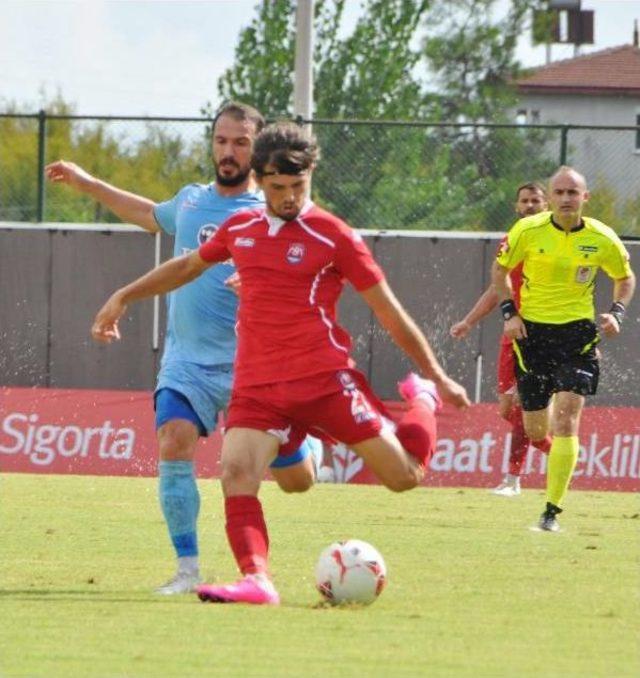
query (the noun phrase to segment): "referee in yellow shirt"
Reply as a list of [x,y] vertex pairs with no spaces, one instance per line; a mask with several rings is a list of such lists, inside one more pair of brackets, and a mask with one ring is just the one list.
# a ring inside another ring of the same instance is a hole
[[[635,287],[635,277],[630,267],[628,252],[614,231],[597,220],[582,216],[583,208],[589,197],[585,178],[573,168],[563,166],[551,177],[548,196],[551,211],[522,219],[513,226],[493,265],[492,280],[501,302],[505,334],[514,341],[518,389],[524,414],[526,436],[534,440],[543,439],[551,429],[553,441],[548,461],[546,507],[540,519],[539,528],[546,531],[559,531],[556,515],[562,512],[562,506],[579,453],[579,424],[585,396],[596,394],[599,370],[596,346],[599,340],[593,301],[596,274],[600,268],[614,281],[613,302],[609,310],[599,316],[600,333],[610,337],[618,335]],[[519,315],[512,298],[508,272],[522,261],[524,266]],[[549,405],[552,394],[556,394],[551,415]]]

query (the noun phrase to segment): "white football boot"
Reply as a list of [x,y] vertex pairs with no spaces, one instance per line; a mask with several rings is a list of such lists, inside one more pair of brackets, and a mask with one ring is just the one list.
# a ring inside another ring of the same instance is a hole
[[494,495],[506,497],[515,497],[521,494],[520,480],[519,476],[515,476],[507,474],[501,484],[499,485],[491,491]]
[[174,577],[164,584],[154,590],[154,593],[161,595],[173,595],[186,594],[194,592],[196,587],[202,582],[198,571],[192,571],[178,570]]

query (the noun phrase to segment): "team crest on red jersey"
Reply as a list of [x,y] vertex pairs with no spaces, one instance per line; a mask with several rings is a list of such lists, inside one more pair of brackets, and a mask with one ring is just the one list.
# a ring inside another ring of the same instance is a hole
[[294,243],[289,246],[286,257],[290,264],[297,264],[301,262],[305,254],[306,250],[304,244],[300,243]]
[[497,256],[499,257],[508,253],[510,248],[509,245],[508,239],[505,237],[500,244],[499,247]]
[[351,375],[348,371],[340,371],[337,376],[341,384],[344,388],[348,390],[352,390],[356,388],[356,386]]

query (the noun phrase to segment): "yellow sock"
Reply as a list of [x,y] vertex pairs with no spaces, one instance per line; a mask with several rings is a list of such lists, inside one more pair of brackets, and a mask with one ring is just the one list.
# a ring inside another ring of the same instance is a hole
[[564,437],[554,436],[548,459],[547,472],[547,501],[560,507],[566,495],[579,454],[579,436],[572,436]]

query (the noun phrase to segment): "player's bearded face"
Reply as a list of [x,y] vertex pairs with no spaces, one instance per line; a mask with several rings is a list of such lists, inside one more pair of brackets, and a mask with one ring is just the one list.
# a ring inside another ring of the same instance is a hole
[[[265,195],[265,199],[270,213],[287,221],[295,219],[302,209],[309,194],[310,184],[310,172],[306,171],[297,175],[275,174],[268,174],[262,178],[260,183]],[[269,166],[265,169],[269,172]]]
[[218,163],[214,163],[215,170],[216,182],[221,185],[231,187],[240,185],[247,180],[250,172],[250,167],[242,167],[232,158],[224,158]]
[[213,160],[216,178],[216,182],[221,185],[231,187],[240,185],[248,179],[251,170],[250,165],[250,160],[255,132],[255,127],[253,123],[248,121],[237,120],[227,115],[218,119],[213,132]]
[[537,214],[547,209],[548,206],[544,195],[538,191],[533,191],[529,189],[522,189],[519,194],[516,204],[516,212],[520,218]]

